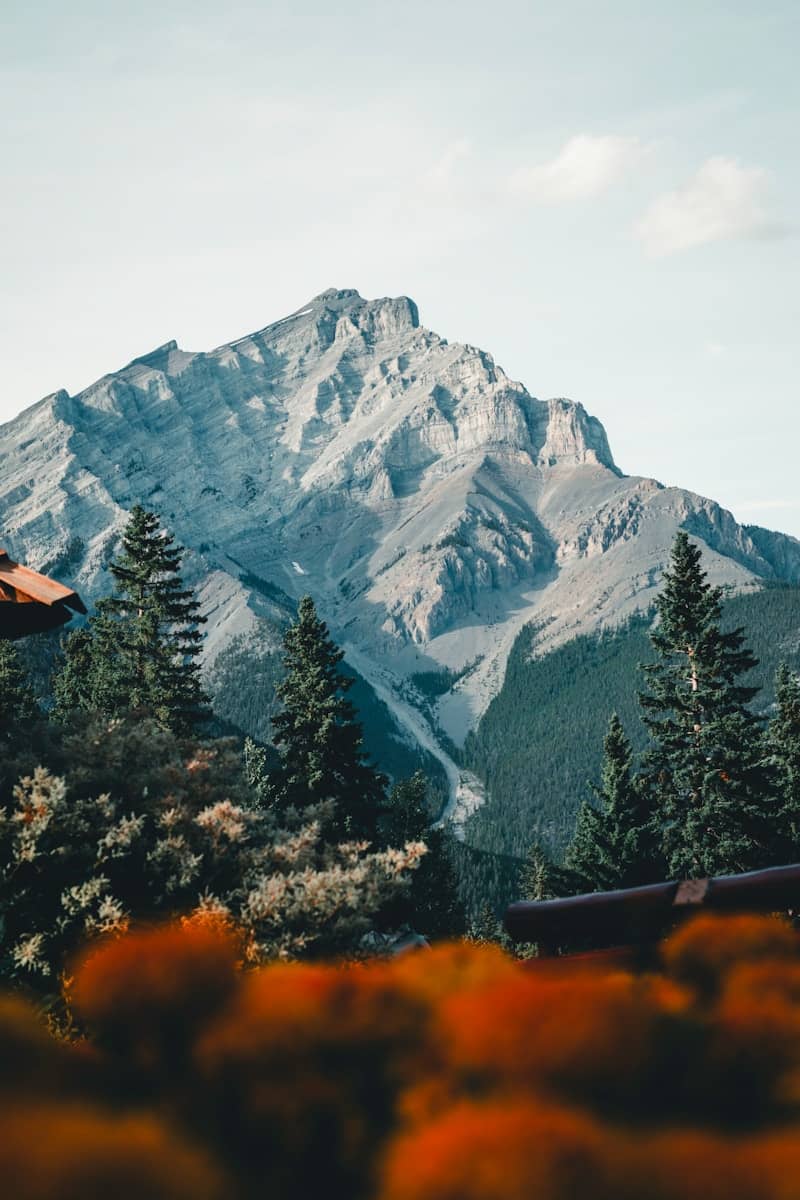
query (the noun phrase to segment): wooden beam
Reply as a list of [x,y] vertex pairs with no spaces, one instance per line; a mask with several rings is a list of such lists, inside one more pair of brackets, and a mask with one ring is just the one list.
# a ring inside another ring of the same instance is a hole
[[600,893],[593,893],[538,902],[518,902],[507,908],[504,925],[513,941],[537,943],[551,952],[562,946],[629,946],[644,945],[659,939],[668,928],[683,917],[700,908],[719,911],[773,912],[800,909],[800,863],[702,880],[668,881],[636,888]]

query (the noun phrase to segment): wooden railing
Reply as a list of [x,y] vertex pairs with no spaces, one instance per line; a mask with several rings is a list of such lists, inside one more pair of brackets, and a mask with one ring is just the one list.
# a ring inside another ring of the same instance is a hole
[[745,873],[695,880],[665,882],[623,890],[588,894],[536,902],[514,902],[505,913],[505,927],[514,942],[538,943],[541,955],[552,955],[564,948],[638,947],[652,945],[682,918],[701,908],[729,912],[791,912],[800,908],[800,863]]

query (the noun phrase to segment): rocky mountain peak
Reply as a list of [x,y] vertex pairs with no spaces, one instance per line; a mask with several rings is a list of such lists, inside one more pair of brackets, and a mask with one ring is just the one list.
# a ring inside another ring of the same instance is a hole
[[137,501],[157,510],[188,552],[187,571],[206,604],[209,657],[235,635],[287,614],[298,595],[309,591],[352,656],[402,711],[403,680],[420,672],[453,671],[460,679],[438,702],[438,719],[454,739],[463,735],[498,689],[506,656],[521,625],[534,619],[548,644],[623,617],[652,600],[675,530],[682,525],[705,542],[711,574],[722,583],[800,577],[800,544],[789,538],[741,528],[712,501],[618,472],[602,424],[571,399],[539,400],[479,348],[445,340],[420,324],[416,305],[407,297],[366,299],[353,289],[329,289],[280,321],[208,352],[189,352],[168,341],[72,397],[58,392],[0,429],[0,530],[13,555],[76,584],[88,597],[106,586],[104,573],[126,513]]
[[347,314],[352,317],[355,327],[375,333],[391,334],[405,329],[415,329],[419,327],[419,316],[416,304],[408,297],[389,298],[385,297],[370,301],[364,299],[356,289],[340,289],[330,288],[312,299],[306,309],[321,310],[338,314]]
[[129,363],[127,367],[134,367],[138,365],[151,366],[156,368],[167,369],[169,355],[173,352],[178,350],[177,342],[173,339],[168,341],[149,352],[143,355],[138,356]]

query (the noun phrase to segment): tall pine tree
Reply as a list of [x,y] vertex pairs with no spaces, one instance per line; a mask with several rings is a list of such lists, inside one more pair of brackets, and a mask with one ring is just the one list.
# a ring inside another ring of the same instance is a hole
[[776,809],[771,771],[766,758],[761,728],[747,706],[759,689],[744,684],[740,677],[757,665],[740,630],[723,631],[721,624],[722,589],[709,585],[698,548],[682,530],[676,536],[664,587],[657,600],[658,622],[650,636],[658,658],[643,667],[650,689],[639,696],[652,744],[645,757],[644,773],[660,831],[668,872],[674,877],[696,877],[752,869],[774,860]]
[[784,842],[784,857],[786,862],[795,861],[800,854],[800,679],[783,663],[778,670],[775,683],[775,711],[768,728],[767,739],[776,774],[780,811],[780,827]]
[[637,886],[663,877],[664,865],[658,853],[649,794],[632,772],[632,749],[616,712],[611,718],[605,739],[600,785],[593,785],[597,804],[584,801],[579,812],[575,833],[565,858],[565,866],[577,876],[587,892]]
[[64,663],[54,682],[57,715],[64,716],[76,709],[95,711],[111,716],[138,709],[149,711],[163,727],[179,734],[188,733],[207,717],[207,699],[201,686],[199,656],[202,639],[200,627],[205,621],[191,590],[184,588],[180,572],[183,551],[162,528],[158,516],[138,505],[132,509],[123,537],[122,554],[109,567],[116,586],[112,595],[97,602],[96,613],[84,628],[66,638]]
[[312,598],[307,596],[300,600],[297,618],[283,637],[285,676],[276,689],[283,708],[273,719],[273,742],[278,751],[279,763],[268,772],[260,793],[263,802],[281,811],[291,807],[301,810],[329,799],[336,802],[336,832],[346,837],[376,839],[380,813],[385,800],[386,779],[369,762],[364,752],[361,728],[347,694],[353,682],[338,669],[344,655],[331,638],[326,624],[318,617]]

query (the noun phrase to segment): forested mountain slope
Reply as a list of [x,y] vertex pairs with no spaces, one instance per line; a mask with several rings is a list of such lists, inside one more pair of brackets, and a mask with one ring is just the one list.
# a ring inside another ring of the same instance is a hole
[[[488,886],[498,903],[515,895],[515,859],[522,859],[534,840],[539,839],[558,854],[572,834],[577,807],[589,795],[588,782],[598,778],[603,739],[611,713],[617,711],[637,751],[646,744],[636,693],[645,685],[637,664],[653,660],[648,633],[651,617],[641,614],[613,631],[579,637],[542,656],[536,656],[538,630],[530,625],[519,636],[510,655],[503,686],[463,748],[465,761],[487,784],[489,800],[466,825],[467,844],[506,859],[491,867],[477,858],[472,868],[476,895]],[[774,672],[781,661],[800,671],[800,587],[776,585],[728,597],[723,608],[726,627],[743,626],[759,663],[748,681],[763,686],[753,706],[766,712],[773,701]]]

